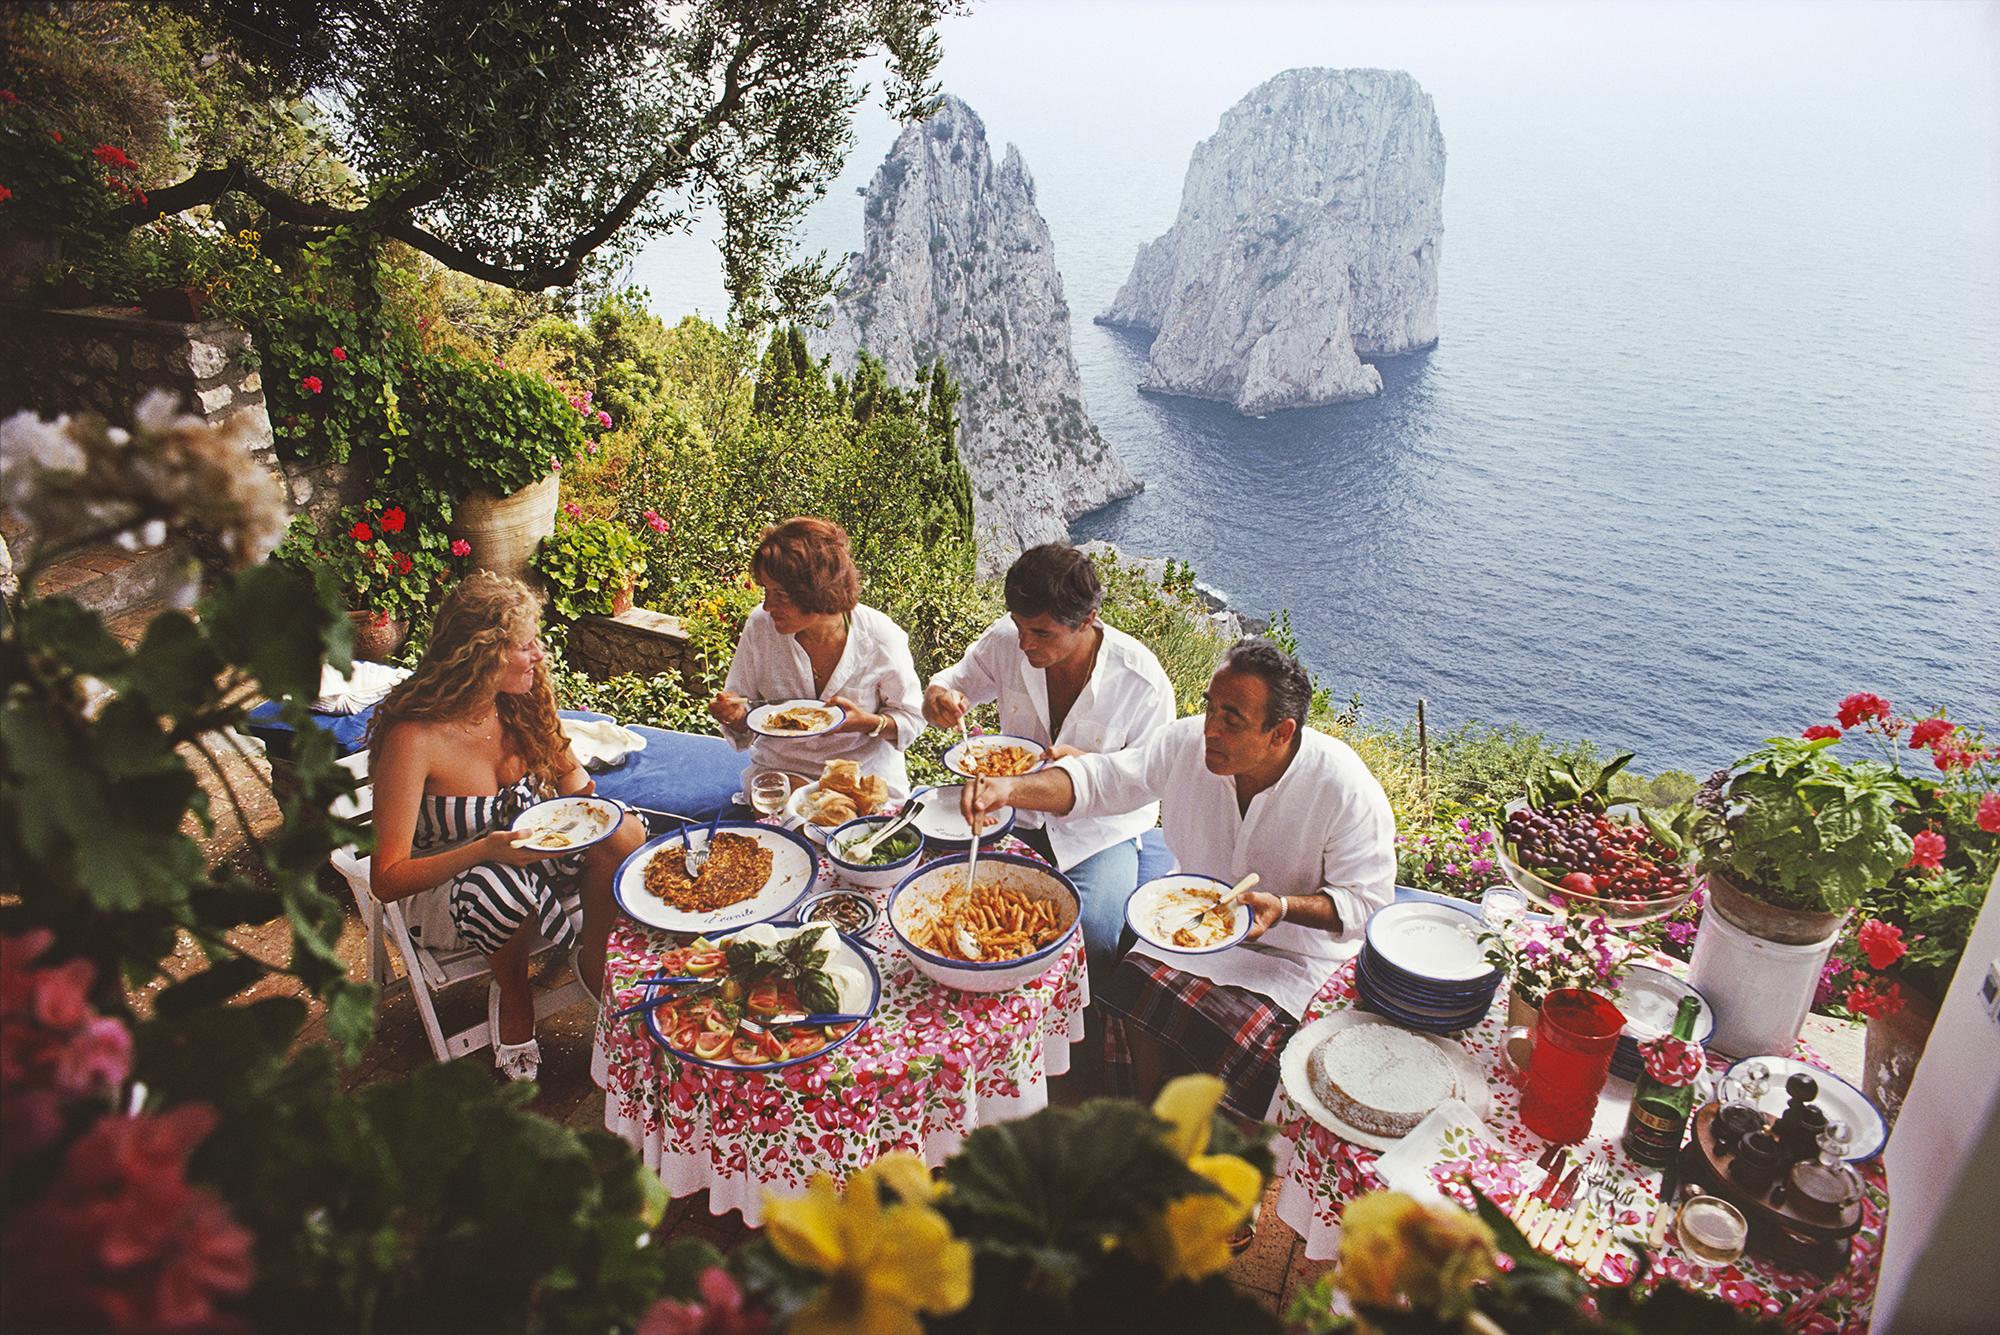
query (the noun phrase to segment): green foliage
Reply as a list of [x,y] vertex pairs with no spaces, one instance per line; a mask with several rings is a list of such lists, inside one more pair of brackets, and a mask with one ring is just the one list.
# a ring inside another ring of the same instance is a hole
[[630,531],[608,520],[578,520],[565,516],[559,519],[555,531],[540,542],[534,562],[535,569],[544,577],[557,610],[566,618],[610,612],[615,594],[646,571],[639,540]]
[[540,481],[579,452],[585,437],[578,413],[546,379],[448,351],[420,357],[401,405],[406,430],[388,450],[384,474],[391,489],[440,498],[450,506],[481,489],[502,497]]
[[1207,621],[1207,609],[1194,590],[1192,568],[1169,561],[1165,579],[1156,583],[1140,567],[1121,561],[1109,551],[1097,554],[1094,561],[1105,592],[1100,615],[1104,621],[1136,637],[1155,653],[1175,691],[1180,716],[1200,713],[1207,684],[1229,641]]
[[343,606],[355,611],[371,611],[404,621],[424,620],[444,590],[465,572],[466,559],[452,554],[452,539],[434,514],[429,523],[406,508],[380,499],[342,508],[326,533],[320,533],[306,513],[298,516],[273,559],[307,570],[324,569],[332,578]]
[[1833,913],[1855,905],[1869,891],[1882,886],[1911,859],[1912,838],[1898,823],[1899,809],[1916,801],[1910,785],[1889,765],[1869,760],[1845,764],[1829,753],[1833,741],[1773,738],[1733,766],[1720,792],[1693,807],[1689,829],[1704,866],[1723,871],[1746,891],[1781,907]]

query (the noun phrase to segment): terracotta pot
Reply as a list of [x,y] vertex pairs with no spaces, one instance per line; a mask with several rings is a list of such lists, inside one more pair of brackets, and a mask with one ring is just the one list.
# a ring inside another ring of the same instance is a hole
[[158,319],[181,322],[192,322],[200,319],[208,297],[207,290],[191,286],[158,288],[144,295],[141,304],[147,314]]
[[471,543],[471,568],[487,570],[537,584],[531,564],[539,542],[553,532],[559,493],[559,475],[552,473],[544,479],[505,497],[477,490],[457,504],[448,532]]
[[629,581],[613,593],[609,616],[617,616],[633,609],[636,589],[636,581]]
[[1905,989],[1907,1001],[1903,1009],[1893,1016],[1870,1016],[1866,1022],[1863,1074],[1863,1090],[1879,1107],[1892,1129],[1939,1013],[1937,1003],[1922,994]]
[[386,661],[400,648],[407,637],[409,628],[407,620],[394,618],[372,611],[351,611],[346,614],[354,631],[354,655],[356,659],[381,662]]
[[1748,893],[1719,871],[1701,869],[1706,885],[1708,909],[1719,913],[1732,924],[1752,936],[1781,945],[1811,945],[1837,935],[1846,912],[1820,912],[1788,909],[1772,905]]

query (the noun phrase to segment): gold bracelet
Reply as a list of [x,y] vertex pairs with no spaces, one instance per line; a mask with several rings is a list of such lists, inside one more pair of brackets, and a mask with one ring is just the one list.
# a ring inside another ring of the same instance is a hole
[[879,739],[883,734],[893,723],[893,719],[889,715],[878,715],[878,722],[869,734],[873,738]]

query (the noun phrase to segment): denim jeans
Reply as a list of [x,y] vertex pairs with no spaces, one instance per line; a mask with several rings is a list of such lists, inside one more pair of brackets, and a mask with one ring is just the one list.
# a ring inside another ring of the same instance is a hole
[[[1063,872],[1077,888],[1082,901],[1082,925],[1093,998],[1107,980],[1131,938],[1125,924],[1125,904],[1136,886],[1139,862],[1138,842],[1135,838],[1107,848]],[[1029,830],[1016,833],[1048,861],[1054,861],[1043,830]]]

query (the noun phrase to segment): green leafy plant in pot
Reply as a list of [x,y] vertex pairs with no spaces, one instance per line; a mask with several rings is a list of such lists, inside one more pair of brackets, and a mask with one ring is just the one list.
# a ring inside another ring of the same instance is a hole
[[1691,963],[1690,982],[1711,999],[1719,1021],[1711,1046],[1728,1053],[1787,1052],[1819,986],[1820,974],[1847,914],[1872,889],[1882,885],[1911,858],[1912,838],[1899,824],[1902,811],[1915,800],[1910,784],[1892,767],[1877,761],[1844,762],[1829,752],[1831,738],[1769,738],[1764,746],[1711,778],[1691,804],[1684,819],[1707,897]]
[[588,614],[613,614],[630,607],[633,587],[646,568],[638,536],[609,519],[578,519],[566,513],[558,519],[555,532],[541,541],[534,564],[546,583],[552,601],[560,615],[571,619]]

